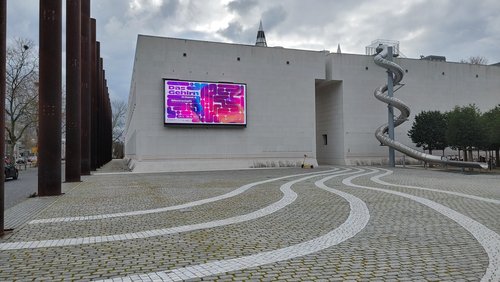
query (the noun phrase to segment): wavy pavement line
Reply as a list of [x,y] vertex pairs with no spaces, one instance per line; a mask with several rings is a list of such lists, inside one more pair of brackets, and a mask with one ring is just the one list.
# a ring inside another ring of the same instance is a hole
[[324,235],[302,243],[279,249],[237,258],[225,260],[215,261],[203,264],[184,267],[167,271],[157,272],[120,277],[103,280],[98,280],[107,282],[122,281],[179,281],[216,275],[223,273],[261,266],[262,265],[269,264],[311,254],[339,244],[351,238],[364,229],[368,222],[370,217],[369,211],[365,203],[360,199],[350,194],[328,187],[323,183],[338,175],[334,175],[315,182],[317,187],[338,195],[347,201],[350,206],[350,212],[348,218],[340,226]]
[[496,204],[500,204],[500,200],[493,199],[481,197],[473,195],[457,192],[442,190],[435,189],[424,187],[417,186],[403,185],[395,184],[386,182],[380,179],[380,178],[384,177],[393,173],[393,171],[385,169],[380,169],[386,171],[386,173],[372,177],[372,178],[369,179],[377,183],[384,185],[398,187],[413,189],[417,189],[435,192],[444,193],[457,196],[468,198],[485,202]]
[[[282,198],[276,202],[256,211],[246,214],[219,220],[189,225],[161,229],[157,229],[138,232],[101,236],[96,236],[50,240],[28,241],[5,243],[0,243],[0,250],[7,250],[30,249],[50,247],[75,246],[76,245],[100,243],[138,239],[174,234],[211,228],[224,226],[232,224],[240,223],[266,216],[278,211],[283,208],[292,203],[296,200],[297,194],[291,190],[291,186],[295,184],[311,178],[332,174],[331,171],[327,173],[313,175],[294,180],[281,185],[280,190],[283,194]],[[338,176],[355,173],[355,172],[333,174]]]
[[[457,223],[473,235],[480,245],[483,247],[487,254],[489,259],[489,264],[481,281],[500,281],[500,235],[473,219],[462,214],[448,207],[428,199],[400,192],[368,186],[359,185],[351,183],[353,179],[358,177],[349,177],[343,180],[343,184],[353,187],[366,189],[381,192],[387,193],[399,196],[415,201],[428,207],[449,218]],[[379,169],[371,169],[375,172],[379,172]],[[387,172],[381,175],[387,175]]]
[[[32,220],[27,224],[40,224],[64,222],[83,221],[104,219],[120,217],[143,215],[177,210],[182,209],[189,208],[226,199],[236,196],[258,185],[293,177],[325,173],[324,171],[322,172],[317,172],[291,175],[255,182],[244,185],[234,190],[222,195],[186,203],[178,205],[159,208],[154,209],[125,212],[83,216],[71,217],[62,217]],[[336,168],[327,172],[333,172],[339,170]]]

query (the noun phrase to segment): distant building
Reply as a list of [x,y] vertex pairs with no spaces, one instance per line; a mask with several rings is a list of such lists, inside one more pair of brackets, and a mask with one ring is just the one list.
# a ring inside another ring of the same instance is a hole
[[444,56],[430,55],[428,56],[423,56],[422,55],[421,60],[436,61],[442,62],[446,62],[446,57]]
[[[302,50],[200,41],[139,35],[132,77],[126,126],[125,155],[134,171],[153,171],[231,169],[267,166],[287,166],[301,164],[307,154],[306,162],[311,164],[366,165],[387,163],[387,148],[381,146],[374,136],[375,128],[387,122],[387,105],[376,100],[373,95],[375,89],[386,82],[387,72],[373,63],[373,56],[365,55]],[[481,110],[487,110],[498,103],[498,90],[500,86],[500,67],[450,63],[443,61],[400,58],[393,58],[405,71],[404,86],[394,94],[407,103],[412,111],[409,121],[396,128],[396,139],[412,147],[412,143],[407,135],[415,115],[424,110],[451,110],[454,106],[475,103]]]

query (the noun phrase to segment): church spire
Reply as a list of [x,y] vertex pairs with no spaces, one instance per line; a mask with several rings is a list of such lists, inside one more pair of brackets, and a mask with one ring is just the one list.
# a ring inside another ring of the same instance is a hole
[[338,44],[337,53],[339,53],[340,55],[341,51],[340,44]]
[[258,46],[267,47],[267,45],[264,31],[262,25],[262,21],[260,21],[259,29],[257,35],[256,44],[254,45]]

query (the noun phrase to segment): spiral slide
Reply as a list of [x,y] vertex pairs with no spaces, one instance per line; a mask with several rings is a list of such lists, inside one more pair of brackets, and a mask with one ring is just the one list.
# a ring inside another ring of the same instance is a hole
[[[379,142],[413,158],[430,163],[439,163],[457,167],[476,168],[488,169],[487,163],[473,162],[455,161],[449,160],[445,157],[437,156],[421,152],[411,148],[399,142],[393,140],[388,137],[388,124],[384,124],[375,131],[375,136]],[[388,85],[384,84],[375,90],[374,94],[377,99],[396,108],[401,112],[399,116],[394,119],[394,128],[406,121],[410,114],[410,108],[400,100],[390,96],[385,93],[388,89]],[[388,49],[386,45],[381,45],[377,50],[378,54],[374,58],[375,64],[392,72],[394,85],[397,85],[402,79],[404,75],[403,69],[395,63],[386,59],[388,55]]]

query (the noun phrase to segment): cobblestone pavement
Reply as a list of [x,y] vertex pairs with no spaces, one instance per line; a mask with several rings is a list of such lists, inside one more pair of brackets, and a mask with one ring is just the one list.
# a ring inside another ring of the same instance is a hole
[[394,169],[350,167],[322,167],[312,170],[293,168],[228,171],[139,174],[124,172],[83,177],[83,183],[62,186],[66,194],[58,197],[40,212],[28,213],[20,206],[7,210],[10,217],[26,218],[29,213],[32,220],[0,239],[0,281],[32,280],[69,281],[109,280],[114,281],[174,281],[178,280],[201,281],[490,281],[500,281],[500,174],[464,174],[452,172],[417,169]]

